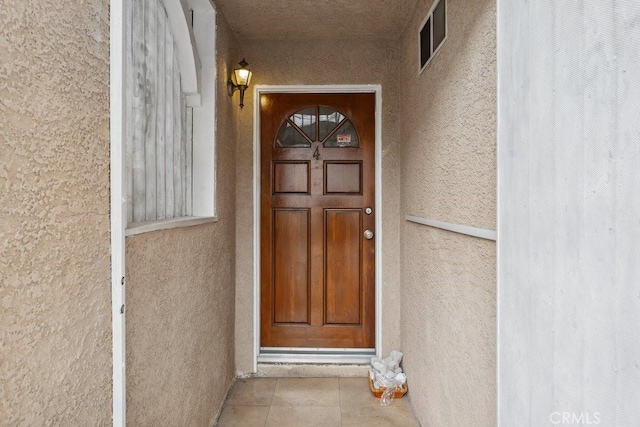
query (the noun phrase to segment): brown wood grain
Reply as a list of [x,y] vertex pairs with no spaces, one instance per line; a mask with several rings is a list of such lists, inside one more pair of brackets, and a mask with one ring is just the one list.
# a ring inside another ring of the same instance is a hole
[[273,323],[309,323],[310,284],[309,241],[309,228],[310,218],[308,209],[278,209],[273,211],[273,245],[272,249],[273,259]]
[[326,232],[325,243],[325,323],[336,325],[343,324],[360,325],[361,316],[361,272],[362,266],[361,247],[362,241],[360,234],[362,215],[362,209],[333,209],[325,211],[325,228]]
[[361,194],[362,190],[362,184],[361,179],[362,173],[362,166],[361,162],[349,162],[325,161],[325,194],[340,193]]
[[309,162],[299,161],[291,161],[287,162],[273,162],[274,175],[273,192],[276,193],[304,193],[308,194],[310,189],[309,182],[309,177],[310,173]]
[[[373,348],[375,344],[375,239],[367,240],[362,237],[365,229],[375,230],[375,213],[366,216],[363,208],[375,206],[375,95],[371,93],[352,94],[261,94],[261,186],[260,197],[261,209],[260,228],[261,250],[260,268],[261,346],[363,348]],[[311,141],[311,147],[291,148],[276,147],[275,140],[281,125],[294,113],[304,108],[320,106],[333,107],[351,121],[358,133],[360,146],[356,148],[324,147],[321,141]],[[317,148],[320,155],[317,159],[312,156]]]

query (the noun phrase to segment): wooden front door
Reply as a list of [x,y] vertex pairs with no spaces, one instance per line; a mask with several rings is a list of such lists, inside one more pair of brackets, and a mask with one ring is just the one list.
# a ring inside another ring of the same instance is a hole
[[261,347],[375,348],[375,238],[365,230],[375,233],[375,95],[371,93],[341,94],[261,94],[261,130]]

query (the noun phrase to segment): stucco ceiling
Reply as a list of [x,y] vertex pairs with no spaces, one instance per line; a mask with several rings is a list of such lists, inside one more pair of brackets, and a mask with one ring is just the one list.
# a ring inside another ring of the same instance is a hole
[[216,3],[226,18],[238,39],[276,39],[293,38],[306,39],[329,38],[368,38],[393,40],[399,37],[405,26],[408,17],[414,8],[417,0],[217,0]]

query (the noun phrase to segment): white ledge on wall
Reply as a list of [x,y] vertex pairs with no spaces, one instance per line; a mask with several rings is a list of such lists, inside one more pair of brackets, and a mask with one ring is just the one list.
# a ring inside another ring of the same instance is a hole
[[176,218],[142,222],[132,223],[127,226],[125,233],[126,236],[131,236],[154,231],[192,226],[218,221],[216,217],[182,217],[180,218]]
[[410,222],[416,223],[449,231],[457,233],[494,241],[497,241],[497,234],[495,230],[482,229],[470,226],[462,225],[427,219],[421,217],[410,215],[406,215],[405,219]]

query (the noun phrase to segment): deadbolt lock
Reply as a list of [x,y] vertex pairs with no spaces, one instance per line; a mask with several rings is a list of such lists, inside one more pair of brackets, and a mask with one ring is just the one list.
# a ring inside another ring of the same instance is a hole
[[372,211],[372,208],[370,207],[366,207],[365,210],[365,214],[370,215],[371,215]]

